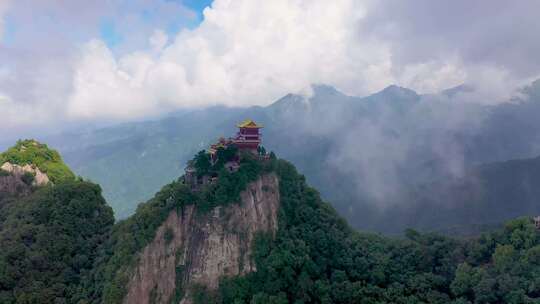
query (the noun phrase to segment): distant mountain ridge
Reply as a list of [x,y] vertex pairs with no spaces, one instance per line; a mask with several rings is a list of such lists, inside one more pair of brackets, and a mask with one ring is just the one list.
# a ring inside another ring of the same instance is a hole
[[[535,99],[535,92],[540,90],[532,84],[526,91],[530,99],[491,106],[460,101],[459,97],[472,89],[464,85],[438,94],[420,95],[409,89],[392,86],[367,97],[347,96],[330,86],[315,85],[310,95],[289,94],[267,107],[236,108],[216,107],[182,113],[157,121],[126,124],[68,138],[58,137],[47,140],[62,150],[66,160],[78,174],[103,184],[104,194],[115,210],[117,216],[124,217],[132,213],[138,203],[147,199],[163,184],[175,178],[193,153],[205,148],[219,136],[232,133],[237,122],[251,118],[263,124],[263,144],[297,165],[305,174],[310,182],[357,228],[381,230],[381,224],[374,221],[374,216],[390,206],[409,203],[399,200],[413,189],[437,181],[463,176],[468,169],[479,164],[540,156],[540,100]],[[400,226],[392,232],[398,232],[406,227]]]
[[472,168],[462,178],[447,180],[439,180],[429,184],[423,185],[413,190],[402,199],[408,204],[396,206],[377,220],[387,223],[387,231],[396,231],[398,227],[411,227],[461,235],[472,235],[497,227],[507,219],[527,215],[535,215],[540,214],[540,157],[528,159],[522,159],[484,164]]

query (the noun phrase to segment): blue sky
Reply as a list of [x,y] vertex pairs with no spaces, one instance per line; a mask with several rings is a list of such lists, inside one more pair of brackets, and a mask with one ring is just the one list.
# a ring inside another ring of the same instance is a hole
[[[196,13],[196,18],[192,19],[187,22],[183,19],[174,19],[167,23],[163,29],[168,35],[173,35],[179,32],[183,28],[194,28],[198,26],[203,19],[203,9],[211,5],[212,0],[167,0],[167,1],[181,4]],[[122,43],[123,40],[123,36],[117,29],[114,17],[101,20],[100,25],[100,38],[106,42],[108,46],[113,48]],[[150,24],[154,23],[161,17],[157,12],[146,9],[141,9],[139,12],[141,18]]]
[[[107,1],[96,1],[89,4],[80,5],[80,0],[61,4],[47,5],[39,4],[32,11],[25,9],[33,1],[21,0],[21,2],[11,1],[4,18],[3,35],[0,40],[0,45],[18,47],[26,45],[42,32],[47,34],[57,34],[61,32],[70,42],[82,42],[91,38],[98,38],[104,41],[110,48],[115,48],[126,42],[129,44],[132,37],[125,37],[135,35],[138,30],[141,35],[148,34],[140,32],[141,26],[147,30],[155,28],[162,30],[172,37],[182,29],[187,28],[192,29],[197,27],[203,20],[203,10],[212,5],[212,0],[157,0],[153,1],[137,0],[130,1],[126,0],[111,1],[109,5]],[[126,28],[125,24],[127,19],[132,22],[136,19],[136,24],[131,28]],[[71,15],[72,9],[76,9],[81,6],[88,6],[80,8],[79,16]],[[163,8],[167,4],[175,4],[175,9],[168,10]],[[80,16],[82,22],[76,19]],[[141,45],[131,45],[136,48]]]
[[114,47],[122,42],[122,35],[116,30],[114,22],[111,20],[103,20],[100,25],[100,36],[110,47]]
[[186,0],[182,1],[186,6],[200,13],[201,13],[201,17],[202,16],[202,12],[204,8],[210,6],[212,2],[212,0]]

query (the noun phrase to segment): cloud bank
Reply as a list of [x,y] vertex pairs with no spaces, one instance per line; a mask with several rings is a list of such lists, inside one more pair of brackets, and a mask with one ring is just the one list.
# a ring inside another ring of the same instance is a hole
[[[535,37],[540,31],[540,20],[534,15],[540,8],[540,3],[532,0],[515,3],[501,0],[473,4],[465,0],[442,3],[424,0],[411,2],[337,0],[285,1],[216,0],[203,13],[203,21],[196,27],[183,26],[179,31],[170,31],[174,19],[191,19],[189,10],[166,1],[158,1],[159,6],[144,0],[137,0],[136,8],[152,8],[154,18],[148,23],[137,20],[137,10],[122,11],[121,6],[87,4],[88,17],[82,22],[72,20],[79,9],[74,6],[65,8],[58,15],[64,22],[63,31],[75,22],[82,33],[62,36],[61,43],[53,39],[43,49],[26,49],[21,56],[21,47],[1,48],[4,54],[0,56],[0,108],[12,118],[0,122],[4,128],[27,124],[40,124],[63,121],[129,120],[162,113],[179,108],[201,107],[219,104],[232,106],[265,105],[289,92],[298,92],[314,83],[328,83],[351,95],[364,95],[381,89],[393,83],[427,93],[464,83],[473,84],[482,94],[480,100],[487,103],[505,99],[514,88],[530,81],[540,75],[540,64],[533,58],[540,52],[540,41]],[[123,22],[108,27],[106,20],[119,17]],[[32,10],[37,14],[50,8],[50,3]],[[96,29],[95,24],[101,24],[101,36]],[[12,62],[17,57],[18,66],[5,62]],[[121,38],[115,38],[115,33],[121,33]],[[61,29],[52,27],[54,34]]]

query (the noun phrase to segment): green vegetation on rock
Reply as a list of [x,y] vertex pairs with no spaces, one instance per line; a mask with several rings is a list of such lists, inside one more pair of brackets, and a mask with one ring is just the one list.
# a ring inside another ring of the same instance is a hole
[[51,149],[46,145],[33,140],[20,140],[12,147],[0,154],[0,165],[6,162],[8,162],[22,166],[29,164],[37,166],[42,172],[46,173],[51,181],[56,184],[65,181],[75,179],[75,175],[63,161],[60,155],[57,151]]
[[120,303],[126,292],[125,287],[129,278],[130,270],[136,262],[136,254],[142,250],[154,237],[158,227],[165,221],[171,210],[179,210],[189,202],[194,202],[196,198],[187,187],[178,180],[164,187],[148,203],[140,204],[135,215],[118,223],[114,228],[104,251],[103,262],[96,268],[92,280],[86,289],[88,292],[87,297],[98,302],[100,298],[106,303]]
[[187,205],[196,205],[198,213],[205,213],[217,206],[238,202],[240,198],[240,192],[244,190],[249,182],[253,181],[263,173],[271,171],[274,162],[262,162],[249,155],[243,155],[240,160],[240,167],[237,172],[231,173],[221,167],[218,172],[217,182],[206,186],[199,192],[194,192],[180,179],[165,186],[149,201],[139,205],[135,214],[129,218],[116,224],[110,238],[103,251],[102,263],[95,269],[91,281],[85,287],[88,298],[97,301],[102,298],[105,303],[120,303],[126,293],[125,289],[133,266],[135,265],[137,254],[153,239],[158,228],[166,219],[172,210],[179,212]]

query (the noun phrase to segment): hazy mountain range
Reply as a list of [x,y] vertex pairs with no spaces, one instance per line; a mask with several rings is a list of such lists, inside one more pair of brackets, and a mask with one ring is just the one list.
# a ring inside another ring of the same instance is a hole
[[[406,227],[446,230],[458,225],[474,227],[498,223],[508,218],[540,211],[534,203],[540,196],[533,188],[540,179],[540,173],[532,169],[539,167],[540,142],[540,85],[538,81],[521,90],[520,95],[507,102],[494,104],[480,98],[470,86],[460,86],[435,94],[421,95],[409,89],[393,86],[366,97],[348,96],[327,85],[315,85],[310,95],[289,94],[266,107],[234,108],[216,107],[200,110],[178,112],[160,120],[130,123],[91,131],[67,133],[42,139],[59,149],[75,172],[100,184],[117,217],[125,217],[134,212],[138,203],[148,199],[164,184],[182,175],[186,161],[197,151],[204,149],[219,137],[234,135],[236,123],[249,117],[264,125],[264,146],[291,161],[306,175],[307,179],[355,227],[393,233],[402,231]],[[503,186],[512,183],[519,187],[499,195]],[[528,159],[523,161],[505,162],[510,159]],[[517,191],[523,188],[531,191]]]

